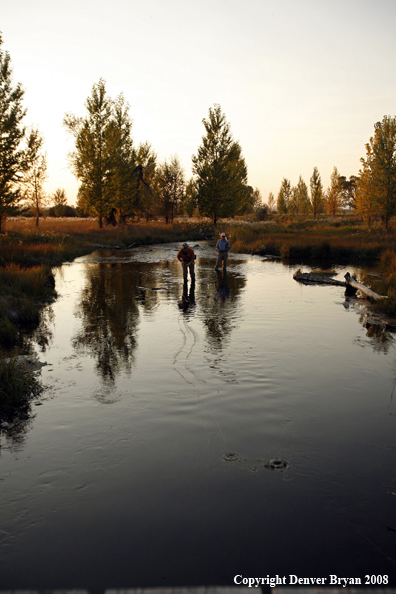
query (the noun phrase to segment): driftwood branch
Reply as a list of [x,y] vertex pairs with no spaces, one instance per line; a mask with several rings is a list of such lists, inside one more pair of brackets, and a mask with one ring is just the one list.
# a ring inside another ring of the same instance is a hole
[[300,269],[293,274],[293,279],[304,284],[314,284],[342,286],[346,289],[345,293],[348,295],[355,295],[358,289],[359,290],[370,298],[375,299],[383,299],[388,297],[378,294],[359,282],[347,272],[344,277],[346,282],[330,278],[327,276],[314,273],[302,273]]
[[351,275],[347,272],[344,277],[346,280],[347,285],[348,285],[354,288],[354,289],[359,290],[364,293],[369,297],[373,299],[382,299],[387,298],[387,296],[383,296],[376,293],[364,285],[363,285],[355,280]]

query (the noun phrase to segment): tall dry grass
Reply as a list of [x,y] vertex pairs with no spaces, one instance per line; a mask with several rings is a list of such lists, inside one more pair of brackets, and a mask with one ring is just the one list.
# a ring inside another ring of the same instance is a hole
[[226,231],[232,243],[233,251],[241,253],[271,253],[285,258],[304,259],[311,259],[349,260],[355,262],[372,261],[378,261],[385,249],[393,249],[396,245],[396,235],[394,229],[387,232],[379,228],[370,230],[355,221],[348,220],[344,222],[338,220],[326,219],[288,220],[282,224],[278,221],[260,223],[228,225]]

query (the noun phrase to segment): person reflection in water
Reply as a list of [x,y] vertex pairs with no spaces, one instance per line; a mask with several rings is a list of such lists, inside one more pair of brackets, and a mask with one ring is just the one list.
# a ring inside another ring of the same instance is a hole
[[223,305],[230,295],[230,290],[228,286],[227,273],[226,268],[221,271],[216,269],[217,280],[216,285],[216,289],[220,299],[221,304]]
[[192,281],[189,293],[188,290],[188,284],[186,279],[183,284],[183,292],[182,299],[178,303],[179,308],[185,312],[187,312],[191,307],[195,305],[195,281]]
[[177,255],[177,259],[181,262],[183,269],[183,276],[184,282],[187,282],[188,270],[190,271],[190,277],[192,282],[195,283],[195,272],[194,268],[196,256],[192,248],[189,247],[187,243],[183,243],[183,247],[179,251]]

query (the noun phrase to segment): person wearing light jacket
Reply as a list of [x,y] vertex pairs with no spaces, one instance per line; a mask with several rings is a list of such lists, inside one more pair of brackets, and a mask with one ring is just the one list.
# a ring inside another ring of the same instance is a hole
[[219,269],[221,263],[222,268],[226,270],[226,266],[228,257],[228,252],[231,247],[230,241],[226,238],[226,234],[224,232],[220,234],[221,238],[218,241],[216,245],[216,250],[218,254],[217,263],[216,261],[215,270]]

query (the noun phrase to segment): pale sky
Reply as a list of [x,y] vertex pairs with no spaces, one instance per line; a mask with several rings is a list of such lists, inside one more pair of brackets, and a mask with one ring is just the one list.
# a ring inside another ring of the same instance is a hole
[[104,77],[108,94],[114,98],[122,92],[129,103],[135,143],[149,140],[161,161],[177,154],[185,168],[187,179],[191,174],[191,156],[196,153],[204,131],[202,120],[215,103],[220,104],[230,124],[234,138],[240,142],[247,165],[249,184],[260,189],[265,202],[270,191],[277,195],[283,176],[296,185],[300,173],[308,185],[314,165],[318,167],[325,189],[329,184],[334,165],[341,175],[349,176],[357,173],[375,122],[396,112],[396,34],[396,0],[169,0],[1,0],[0,30],[3,36],[3,50],[9,51],[14,71],[14,82],[21,82],[25,90],[26,124],[37,126],[45,139],[48,158],[48,193],[59,187],[66,189],[69,204],[75,204],[78,183],[67,167],[67,154],[73,145],[62,125],[64,112],[85,115],[84,103],[94,84]]

